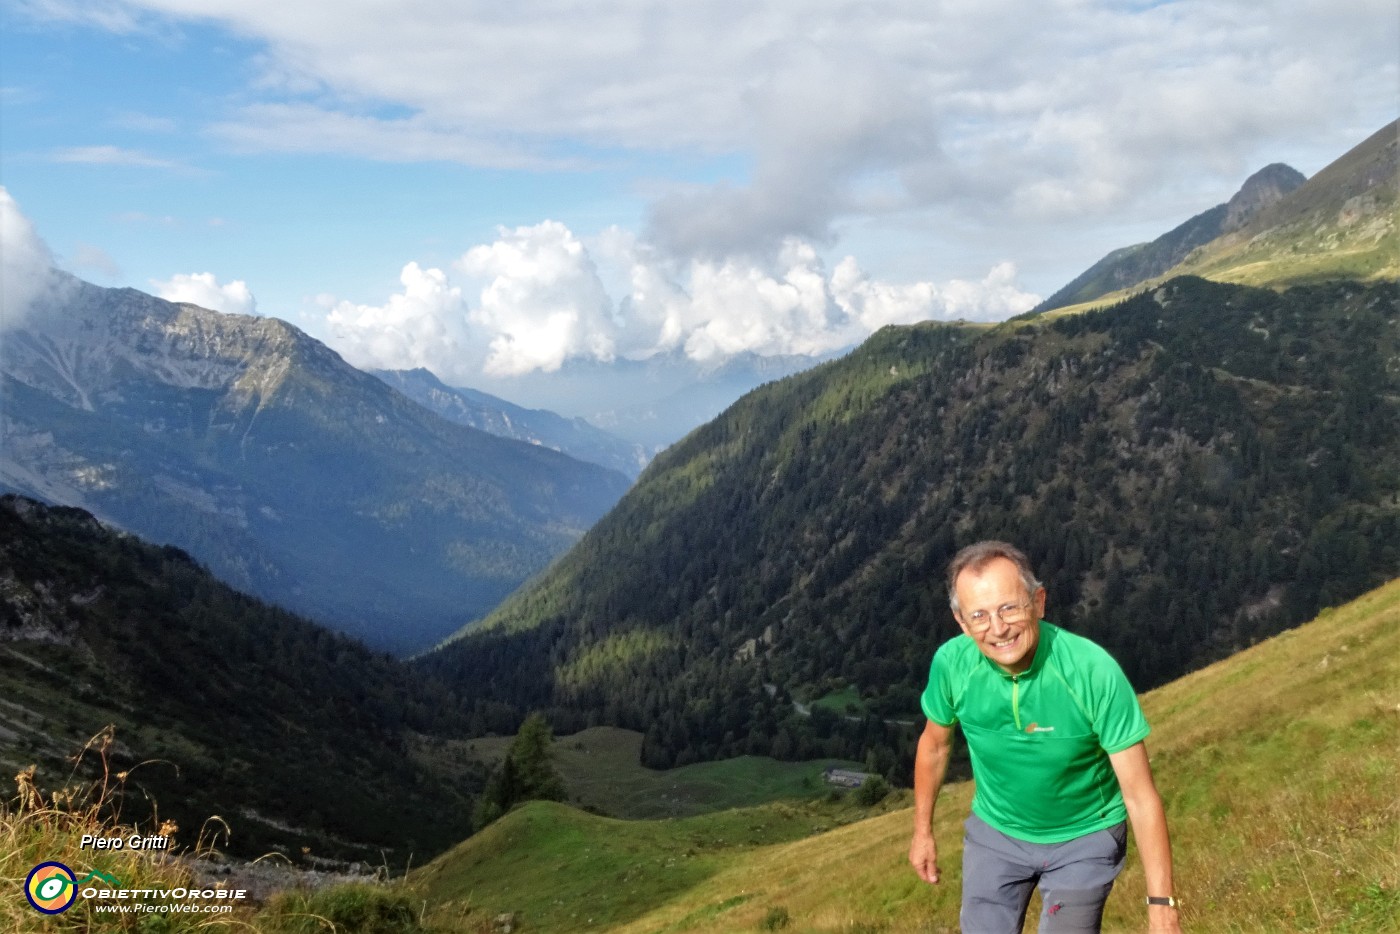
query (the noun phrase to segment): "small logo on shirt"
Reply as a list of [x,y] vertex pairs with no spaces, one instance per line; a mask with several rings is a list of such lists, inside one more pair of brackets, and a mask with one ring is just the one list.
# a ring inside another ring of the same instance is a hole
[[1038,724],[1033,722],[1025,729],[1028,734],[1052,732],[1056,729],[1052,726],[1041,726]]

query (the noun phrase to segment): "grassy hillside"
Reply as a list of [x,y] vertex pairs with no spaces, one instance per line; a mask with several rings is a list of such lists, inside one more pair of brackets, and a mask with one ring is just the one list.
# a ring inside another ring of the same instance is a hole
[[1264,209],[1246,225],[1199,247],[1160,275],[1142,277],[1128,286],[1077,303],[1054,308],[1049,314],[1062,315],[1108,306],[1179,275],[1196,275],[1215,281],[1280,289],[1302,284],[1341,279],[1386,283],[1400,278],[1400,228],[1397,224],[1397,211],[1400,207],[1400,124],[1392,122],[1317,173],[1300,187]]
[[1202,247],[1168,274],[1194,274],[1220,281],[1279,287],[1339,278],[1367,281],[1391,281],[1400,275],[1400,230],[1396,223],[1397,199],[1400,193],[1400,124],[1392,122],[1318,173],[1300,188],[1266,209],[1247,226]]
[[[570,736],[556,737],[552,750],[554,765],[564,780],[570,804],[608,816],[633,819],[694,816],[730,808],[749,807],[780,799],[802,799],[826,795],[830,790],[821,773],[829,766],[862,770],[862,764],[841,760],[782,762],[767,757],[743,756],[660,771],[640,765],[641,733],[609,727],[594,727]],[[414,753],[439,773],[459,770],[469,775],[500,763],[514,737],[493,737],[469,740],[427,740],[419,744]]]
[[[1400,903],[1400,805],[1394,786],[1395,755],[1400,746],[1400,583],[1399,579],[1319,618],[1145,695],[1144,704],[1155,730],[1148,743],[1171,823],[1187,930],[1217,932],[1322,931],[1348,933],[1395,931]],[[956,931],[961,831],[972,787],[964,782],[945,789],[936,818],[946,882],[933,889],[917,881],[905,861],[912,812],[894,797],[868,818],[813,834],[843,815],[782,804],[679,821],[625,822],[602,819],[553,804],[527,805],[416,873],[433,921],[446,930],[472,930],[480,920],[509,912],[529,932],[605,930],[642,934],[776,930],[799,932],[946,932]],[[1108,907],[1106,931],[1141,930],[1143,885],[1140,867],[1132,855]]]

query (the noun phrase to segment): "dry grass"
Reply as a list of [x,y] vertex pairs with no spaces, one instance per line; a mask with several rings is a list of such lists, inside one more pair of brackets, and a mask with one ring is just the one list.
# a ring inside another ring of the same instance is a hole
[[[0,806],[0,879],[14,897],[0,900],[0,928],[9,931],[186,930],[243,925],[229,916],[187,916],[153,924],[154,915],[97,914],[89,900],[79,897],[67,911],[53,915],[40,914],[22,896],[27,875],[38,864],[56,860],[73,870],[79,882],[95,874],[91,885],[109,888],[175,889],[195,886],[191,870],[174,856],[179,828],[172,822],[153,819],[147,828],[124,820],[120,810],[121,793],[130,774],[110,771],[109,754],[114,742],[114,730],[109,726],[88,741],[73,760],[73,768],[64,787],[46,794],[38,785],[35,767],[24,768],[16,776],[17,798]],[[170,849],[164,851],[131,849],[99,850],[81,847],[83,836],[120,837],[164,835],[170,838]],[[215,818],[193,849],[208,849],[221,825]],[[78,779],[79,773],[88,769],[96,770],[96,778]]]

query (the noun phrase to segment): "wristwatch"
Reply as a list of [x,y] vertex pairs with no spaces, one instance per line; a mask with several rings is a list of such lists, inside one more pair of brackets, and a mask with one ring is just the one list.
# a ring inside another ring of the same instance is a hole
[[1176,909],[1180,907],[1180,901],[1171,896],[1163,897],[1148,896],[1145,903],[1150,906],[1154,905],[1170,907]]

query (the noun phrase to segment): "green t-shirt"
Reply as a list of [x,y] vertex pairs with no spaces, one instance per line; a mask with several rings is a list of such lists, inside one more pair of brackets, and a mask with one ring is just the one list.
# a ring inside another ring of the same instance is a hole
[[934,656],[921,704],[927,719],[944,726],[960,723],[969,748],[976,787],[972,809],[986,823],[1010,836],[1034,843],[1059,843],[1117,824],[1127,817],[1121,790],[1108,758],[1144,739],[1150,730],[1131,685],[1114,659],[1094,642],[1041,621],[1037,652],[1030,668],[1015,677],[985,657],[971,638],[963,634],[942,645]]

